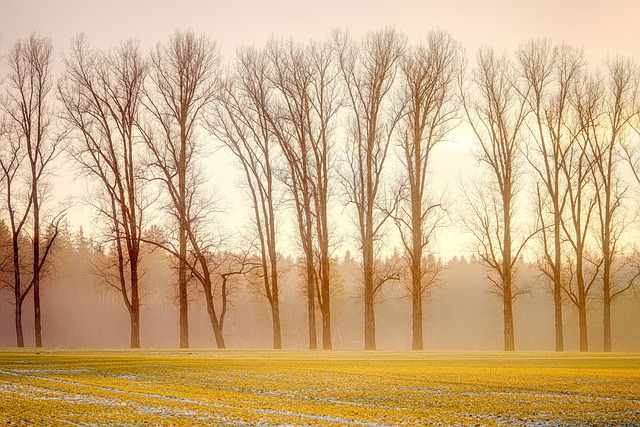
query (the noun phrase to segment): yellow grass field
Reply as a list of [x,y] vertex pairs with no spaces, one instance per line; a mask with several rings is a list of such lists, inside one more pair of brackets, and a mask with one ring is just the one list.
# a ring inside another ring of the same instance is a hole
[[39,351],[0,349],[0,425],[108,425],[315,426],[495,426],[640,425],[640,354],[514,353],[351,352],[171,350],[62,350],[44,349]]

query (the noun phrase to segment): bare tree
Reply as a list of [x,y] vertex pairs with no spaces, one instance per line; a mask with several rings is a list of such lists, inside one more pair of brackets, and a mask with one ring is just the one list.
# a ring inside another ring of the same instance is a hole
[[563,319],[562,278],[563,263],[562,252],[562,217],[566,200],[566,183],[562,168],[569,146],[566,120],[570,107],[569,97],[584,66],[584,58],[581,50],[565,45],[553,47],[548,40],[533,40],[522,43],[518,51],[519,72],[524,80],[522,93],[527,95],[526,100],[531,113],[531,120],[528,125],[531,138],[530,143],[527,147],[527,159],[534,170],[536,177],[539,181],[537,197],[543,255],[540,268],[553,284],[552,292],[554,304],[555,340],[556,351],[564,351]]
[[268,78],[268,59],[264,52],[251,48],[238,49],[233,75],[223,85],[219,101],[212,110],[209,122],[209,130],[222,141],[239,162],[242,167],[251,202],[255,230],[258,240],[257,249],[261,266],[256,272],[262,283],[262,293],[267,299],[271,310],[274,348],[278,349],[282,347],[282,338],[280,316],[276,212],[277,200],[275,176],[274,172],[277,155],[278,143],[273,134],[274,111],[272,101],[273,87]]
[[6,286],[13,292],[14,313],[17,347],[24,347],[24,337],[22,323],[22,308],[24,300],[32,288],[32,284],[26,284],[23,275],[25,260],[21,250],[24,245],[23,229],[28,218],[32,201],[28,190],[26,196],[19,186],[26,155],[22,148],[20,139],[7,132],[3,125],[4,132],[0,131],[2,139],[2,149],[0,157],[0,165],[2,169],[2,179],[4,194],[4,200],[9,219],[9,231],[11,238],[11,275],[7,277]]
[[457,108],[455,86],[455,78],[461,64],[461,47],[445,32],[430,32],[425,44],[419,44],[406,53],[401,65],[401,94],[405,108],[399,134],[403,171],[409,188],[399,190],[404,192],[398,213],[394,218],[399,230],[411,277],[410,293],[412,302],[412,350],[422,350],[424,345],[423,330],[423,302],[425,294],[433,281],[427,264],[426,251],[437,226],[444,217],[440,202],[430,197],[428,176],[432,150],[437,144],[445,139],[457,121]]
[[341,174],[349,202],[355,205],[362,254],[364,299],[364,332],[366,349],[376,349],[374,300],[377,287],[375,283],[375,260],[382,229],[391,212],[395,211],[395,206],[385,206],[383,182],[383,171],[394,132],[401,116],[401,108],[394,104],[392,89],[406,42],[405,37],[393,29],[387,29],[367,34],[361,42],[354,42],[347,33],[335,32],[334,37],[334,47],[350,113],[347,140],[347,157],[344,170]]
[[520,232],[514,220],[518,190],[518,180],[522,175],[522,129],[526,114],[525,101],[519,95],[515,86],[515,77],[512,66],[505,55],[498,57],[491,48],[481,48],[478,53],[476,66],[472,73],[473,91],[461,86],[461,98],[466,115],[478,142],[478,160],[488,168],[488,175],[485,181],[470,186],[465,192],[466,209],[462,215],[462,224],[475,238],[480,259],[495,276],[489,275],[494,291],[503,301],[504,350],[515,351],[513,313],[513,300],[523,291],[514,284],[514,269],[524,246],[534,233]]
[[[180,312],[180,345],[183,349],[189,346],[188,323],[187,277],[189,268],[187,258],[189,244],[193,245],[197,239],[193,232],[189,233],[190,211],[190,203],[196,195],[197,177],[194,167],[197,144],[197,130],[204,108],[212,102],[217,89],[217,72],[220,56],[216,44],[204,36],[198,37],[192,32],[181,32],[177,31],[165,45],[160,44],[152,51],[149,84],[144,86],[145,98],[144,103],[158,127],[157,133],[148,128],[144,136],[151,158],[151,166],[164,186],[169,199],[169,209],[176,221],[178,230],[177,260],[178,264],[178,285]],[[206,258],[204,253],[199,253],[199,263],[206,264]],[[220,340],[221,336],[218,330],[215,337]],[[208,274],[206,268],[202,275]]]
[[567,153],[562,163],[562,171],[567,184],[567,212],[563,219],[562,226],[565,237],[571,249],[567,254],[568,269],[567,276],[562,287],[578,311],[579,323],[580,351],[588,351],[588,333],[587,314],[588,302],[593,286],[596,282],[603,260],[595,256],[592,248],[593,236],[591,236],[592,222],[597,214],[597,194],[599,190],[594,182],[593,173],[594,164],[589,146],[601,124],[602,85],[600,80],[584,75],[571,93],[572,113],[567,125],[571,136]]
[[281,119],[272,121],[274,132],[288,165],[288,172],[283,179],[294,198],[298,227],[305,263],[309,336],[309,347],[313,349],[317,347],[315,316],[315,300],[316,294],[322,315],[323,333],[323,348],[328,349],[332,348],[330,297],[330,233],[328,217],[328,210],[330,179],[334,167],[333,156],[332,132],[340,101],[333,55],[329,44],[311,43],[307,46],[296,44],[292,41],[286,44],[273,41],[267,46],[267,54],[271,62],[271,80],[279,96],[279,107]]
[[[14,44],[7,57],[9,72],[7,78],[7,95],[4,107],[9,120],[12,124],[11,129],[20,142],[15,145],[16,149],[24,150],[30,173],[28,181],[31,188],[29,194],[31,201],[28,207],[31,217],[32,265],[31,269],[35,320],[35,347],[42,347],[42,331],[40,294],[41,276],[52,242],[45,241],[41,234],[42,208],[46,195],[46,180],[51,168],[52,162],[61,150],[60,138],[52,134],[51,121],[53,117],[53,106],[51,102],[52,75],[51,70],[53,48],[51,40],[33,35]],[[55,238],[56,234],[52,234],[50,238]]]
[[625,219],[622,207],[628,184],[621,179],[619,166],[622,159],[622,147],[629,144],[625,142],[629,138],[630,124],[637,112],[638,83],[637,68],[631,59],[617,58],[608,62],[607,67],[608,71],[603,96],[603,111],[604,119],[600,128],[591,133],[588,142],[594,164],[593,171],[595,184],[598,189],[596,195],[599,223],[598,238],[601,246],[602,256],[603,343],[605,352],[611,352],[611,310],[613,300],[631,288],[632,281],[622,285],[616,266],[620,260],[621,235],[629,222]]
[[142,162],[138,127],[143,85],[148,68],[137,44],[131,40],[107,53],[99,52],[89,46],[83,34],[73,39],[71,56],[65,59],[66,73],[59,85],[59,96],[64,106],[64,118],[73,130],[75,144],[70,145],[69,152],[81,167],[84,175],[97,180],[103,198],[97,197],[90,201],[108,225],[107,239],[113,241],[116,258],[116,280],[111,280],[111,274],[106,270],[103,278],[120,292],[130,317],[130,344],[132,348],[140,347],[140,271],[142,229],[144,225],[144,213],[150,202],[145,196],[144,166]]

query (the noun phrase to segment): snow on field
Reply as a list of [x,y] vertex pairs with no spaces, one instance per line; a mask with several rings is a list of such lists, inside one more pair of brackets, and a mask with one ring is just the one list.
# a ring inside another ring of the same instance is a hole
[[185,423],[189,425],[332,426],[350,425],[375,427],[437,425],[535,426],[592,425],[640,425],[640,355],[537,355],[518,354],[508,359],[499,354],[447,354],[383,353],[223,352],[205,351],[188,354],[177,352],[56,352],[39,354],[0,352],[0,421],[22,424],[121,425],[170,425]]

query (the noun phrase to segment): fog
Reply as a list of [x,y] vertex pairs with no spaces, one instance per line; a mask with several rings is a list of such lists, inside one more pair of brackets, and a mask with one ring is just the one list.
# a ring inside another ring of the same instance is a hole
[[[48,272],[42,291],[43,341],[44,346],[69,347],[124,348],[129,346],[129,316],[118,291],[105,285],[95,273],[94,264],[98,247],[79,234],[66,231],[57,246],[53,262],[54,268]],[[432,351],[499,351],[503,347],[502,301],[491,293],[486,271],[478,261],[454,258],[445,264],[438,283],[431,291],[425,306],[425,349]],[[169,259],[160,251],[147,248],[143,260],[141,327],[141,345],[146,348],[176,348],[179,343],[179,331],[176,278]],[[534,265],[519,265],[516,281],[528,287],[528,293],[518,297],[514,304],[516,351],[552,351],[554,347],[553,299]],[[260,349],[272,347],[270,310],[265,298],[243,278],[234,282],[223,331],[228,348]],[[335,290],[332,296],[332,335],[335,349],[363,349],[363,305],[360,297],[359,264],[348,254],[335,262],[334,274]],[[407,350],[411,348],[411,300],[401,282],[389,282],[384,288],[376,307],[377,348],[383,350]],[[299,268],[293,259],[284,259],[281,295],[283,348],[303,349],[308,347],[306,302]],[[640,297],[633,291],[615,300],[613,307],[613,351],[640,351],[640,329],[631,326],[640,324]],[[191,288],[189,313],[190,343],[192,348],[215,348],[215,341],[201,292],[195,284]],[[0,346],[14,346],[13,309],[8,291],[2,291],[0,302]],[[588,311],[590,350],[601,351],[603,342],[601,302],[593,298]],[[574,351],[579,349],[577,313],[574,307],[566,303],[564,307],[565,350]],[[27,298],[23,314],[26,346],[34,345],[32,300]]]

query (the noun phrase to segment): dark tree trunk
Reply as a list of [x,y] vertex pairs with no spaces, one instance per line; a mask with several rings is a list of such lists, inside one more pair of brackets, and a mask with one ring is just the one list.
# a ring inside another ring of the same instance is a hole
[[226,348],[225,342],[223,334],[221,325],[216,312],[214,303],[211,282],[211,280],[208,274],[205,274],[205,282],[203,285],[207,307],[207,311],[209,316],[217,346],[220,350]]
[[315,312],[315,289],[316,287],[314,279],[314,269],[313,260],[307,253],[307,264],[306,268],[307,278],[307,300],[308,322],[309,345],[309,349],[317,349],[316,313]]
[[504,301],[504,307],[503,311],[504,317],[504,351],[515,351],[514,327],[512,303],[511,286],[510,280],[507,282],[505,278]]
[[612,352],[611,326],[611,306],[610,287],[610,283],[608,283],[608,280],[605,280],[604,288],[603,313],[604,340],[603,347],[603,352]]
[[132,264],[131,285],[131,323],[130,344],[131,348],[140,348],[140,307],[138,283],[137,262],[130,260]]
[[411,187],[411,207],[412,239],[411,264],[412,296],[412,350],[423,350],[424,346],[423,329],[423,304],[422,261],[423,239],[422,226],[423,228],[422,195],[419,191],[421,176],[424,171],[421,170],[421,158],[420,143],[419,141],[413,145],[418,148],[415,149],[414,170],[414,181],[410,183]]
[[513,262],[512,255],[511,224],[511,195],[512,197],[510,177],[506,181],[503,191],[504,235],[503,242],[504,240],[503,264],[502,268],[503,272],[502,279],[504,312],[504,347],[505,351],[515,351],[515,346],[513,312]]
[[16,331],[17,347],[25,347],[24,339],[22,323],[22,302],[17,299],[15,306],[15,325]]
[[328,252],[328,248],[325,253],[323,249],[321,264],[321,289],[322,303],[321,308],[323,327],[323,349],[332,349],[331,320],[330,297],[330,269]]
[[32,187],[33,229],[33,291],[34,313],[35,347],[42,347],[41,305],[40,298],[40,269],[41,265],[40,254],[40,227],[38,189],[37,183],[38,181],[35,160],[30,154],[32,166]]
[[564,351],[563,324],[562,293],[561,283],[558,279],[558,282],[554,277],[554,303],[555,337],[555,349],[558,353]]
[[[603,352],[611,352],[612,348],[611,339],[611,276],[612,275],[611,268],[612,255],[611,246],[611,231],[610,220],[611,216],[610,199],[610,190],[606,195],[605,214],[606,216],[604,225],[603,242],[603,293]],[[611,185],[607,186],[608,191]]]
[[320,250],[320,293],[321,301],[320,308],[322,316],[322,320],[323,330],[322,334],[323,338],[322,349],[332,349],[331,318],[330,296],[331,268],[331,262],[329,250],[329,227],[327,221],[327,190],[328,182],[326,178],[328,171],[323,168],[317,180],[320,184],[315,196],[318,216],[317,223],[317,228],[318,242]]
[[561,245],[560,228],[562,220],[556,200],[554,208],[556,211],[554,225],[555,260],[553,275],[554,287],[553,291],[554,303],[555,345],[556,351],[560,352],[564,351],[563,322],[562,297],[562,287],[561,268],[562,264],[561,253]]
[[412,301],[412,350],[424,350],[423,329],[423,307],[422,298],[416,296],[416,292],[417,290],[414,282]]
[[132,311],[130,317],[131,317],[130,322],[130,348],[140,348],[140,317],[139,308],[132,307]]
[[579,316],[580,352],[588,352],[588,337],[587,316],[586,307],[581,306],[583,307],[579,307]]
[[[19,256],[19,245],[18,241],[19,237],[18,233],[14,231],[12,238],[14,281],[15,313],[15,322],[17,346],[20,347],[24,347],[24,339],[22,321],[22,306],[24,299],[22,292],[22,289]],[[14,214],[12,210],[10,213],[11,217],[12,227],[15,231]]]
[[39,278],[34,278],[34,284],[33,288],[34,298],[34,314],[35,346],[38,347],[42,347],[42,334],[41,315],[40,292],[40,287]]
[[[578,299],[579,329],[580,351],[583,352],[588,352],[588,335],[587,312],[586,293],[584,287],[584,282],[580,277],[578,280]],[[579,270],[578,274],[582,273]]]
[[187,256],[187,237],[186,194],[186,144],[187,144],[185,131],[183,122],[181,125],[181,142],[180,155],[178,167],[178,205],[177,207],[179,219],[179,249],[178,272],[179,310],[180,334],[180,348],[189,348],[188,298],[187,277],[187,266],[186,262]]
[[374,305],[373,260],[373,244],[372,240],[363,241],[363,264],[364,286],[364,323],[365,345],[366,350],[376,350],[376,331]]
[[[332,349],[331,323],[329,308],[328,307],[324,309],[322,321],[323,323],[323,349],[327,350],[328,349]],[[328,305],[328,300],[327,303]]]
[[271,302],[272,319],[273,331],[273,349],[281,349],[282,347],[281,325],[279,307],[278,301],[277,299]]
[[[179,315],[180,337],[180,348],[189,348],[189,333],[188,310],[187,287],[186,273],[187,267],[183,257],[186,257],[186,243],[183,247],[182,243],[180,246],[180,256],[178,268],[178,281],[179,303]],[[181,237],[180,242],[184,241]],[[183,231],[181,226],[181,232]]]

